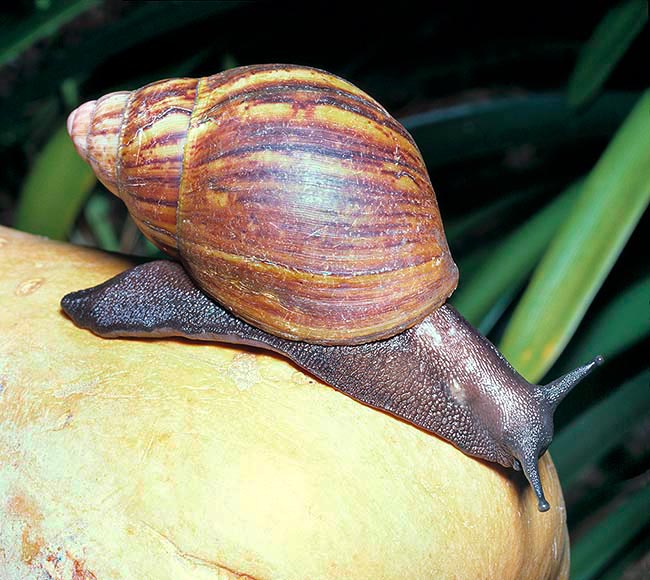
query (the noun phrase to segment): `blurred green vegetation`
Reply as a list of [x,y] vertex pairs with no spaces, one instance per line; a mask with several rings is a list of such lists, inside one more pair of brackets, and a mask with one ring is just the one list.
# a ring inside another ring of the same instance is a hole
[[526,7],[469,2],[439,3],[390,16],[388,10],[369,11],[337,3],[322,4],[315,20],[310,5],[248,2],[127,2],[88,0],[16,2],[2,9],[0,25],[0,223],[113,251],[153,256],[157,251],[140,236],[118,201],[97,184],[65,136],[65,116],[74,106],[112,90],[134,88],[161,77],[212,74],[233,66],[264,62],[289,62],[320,67],[341,75],[366,90],[403,121],[422,150],[436,188],[451,248],[461,269],[461,283],[451,302],[502,347],[514,366],[530,379],[547,381],[600,353],[607,363],[574,391],[556,412],[556,438],[551,450],[564,486],[573,551],[572,578],[616,578],[625,573],[640,576],[649,551],[650,411],[650,271],[647,257],[650,189],[650,99],[647,63],[647,1],[564,3],[560,8],[538,7],[532,19]]

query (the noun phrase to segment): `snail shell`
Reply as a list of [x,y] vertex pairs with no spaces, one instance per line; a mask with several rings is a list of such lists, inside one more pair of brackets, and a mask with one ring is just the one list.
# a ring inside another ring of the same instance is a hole
[[199,287],[238,316],[265,331],[285,338],[323,344],[357,344],[392,336],[414,325],[443,304],[456,287],[458,274],[447,245],[435,196],[423,159],[408,132],[375,101],[349,82],[317,69],[285,65],[246,66],[199,79],[174,79],[155,82],[135,91],[113,93],[84,105],[71,114],[67,126],[79,153],[88,161],[101,181],[125,202],[134,221],[153,243],[182,262]]

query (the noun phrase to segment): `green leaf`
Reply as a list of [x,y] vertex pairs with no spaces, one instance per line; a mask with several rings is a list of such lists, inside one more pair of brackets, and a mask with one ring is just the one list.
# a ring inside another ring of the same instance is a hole
[[614,7],[606,14],[582,49],[575,67],[568,84],[568,101],[571,106],[577,107],[583,104],[595,95],[601,88],[617,64],[633,41],[642,30],[648,19],[648,5],[647,0],[629,0]]
[[13,25],[7,29],[3,28],[0,32],[0,67],[15,59],[25,50],[38,41],[57,32],[59,28],[93,6],[99,4],[99,0],[74,0],[72,1],[58,1],[46,10],[36,11],[33,15],[19,23]]
[[[157,38],[159,42],[175,42],[176,38],[171,33],[194,22],[212,19],[217,27],[223,24],[216,20],[251,4],[233,0],[229,2],[212,2],[192,0],[179,1],[169,0],[163,2],[130,2],[123,16],[83,36],[73,50],[49,51],[47,59],[39,69],[37,76],[33,75],[16,84],[0,108],[0,146],[20,142],[28,133],[30,129],[38,125],[33,122],[33,115],[25,113],[41,106],[41,102],[59,91],[63,79],[73,78],[82,82],[105,61],[119,53],[125,54],[124,58],[131,58],[133,53],[127,53],[135,45]],[[154,70],[165,62],[146,62],[138,69],[150,80],[159,77]],[[226,41],[217,35],[209,40],[210,49],[214,50]],[[199,51],[205,50],[204,38]],[[120,88],[129,88],[122,84]]]
[[615,558],[618,554],[650,520],[650,486],[647,485],[625,499],[621,505],[592,527],[574,544],[572,550],[570,579],[575,580],[588,580],[599,577],[600,572],[606,564]]
[[428,111],[399,119],[413,136],[430,170],[435,167],[499,153],[509,148],[527,144],[541,146],[564,145],[595,137],[608,137],[613,134],[638,99],[639,94],[608,92],[596,100],[585,110],[578,112],[569,106],[563,94],[542,93],[484,100]]
[[57,239],[65,239],[87,195],[95,184],[96,179],[91,169],[77,154],[64,126],[57,131],[39,154],[25,182],[21,192],[14,225],[19,229]]
[[452,298],[453,305],[472,323],[478,325],[492,308],[506,292],[521,287],[550,242],[558,227],[563,221],[576,200],[581,183],[571,186],[561,195],[495,246],[487,259],[483,260],[479,268],[472,273],[468,283],[462,282]]
[[447,239],[452,247],[456,240],[461,240],[472,235],[473,232],[483,230],[486,223],[503,223],[504,219],[510,216],[514,208],[521,204],[530,203],[539,193],[538,188],[533,188],[524,192],[520,190],[498,198],[494,201],[485,206],[474,209],[454,219],[445,220],[445,231]]
[[502,340],[501,349],[506,358],[532,383],[540,380],[562,351],[572,335],[648,204],[650,197],[650,91],[646,91],[625,121],[585,181],[582,191],[571,212],[545,254],[515,311]]
[[563,486],[567,488],[573,484],[588,466],[595,464],[611,451],[624,442],[630,429],[650,415],[650,371],[645,371],[625,383],[611,394],[581,414],[557,435],[550,448],[552,456]]
[[592,358],[597,354],[603,355],[606,359],[618,355],[650,334],[650,323],[647,315],[639,315],[647,311],[650,298],[650,275],[633,284],[618,295],[590,321],[585,329],[571,343],[556,370],[558,376],[563,374]]
[[99,248],[108,251],[117,252],[120,248],[119,240],[111,224],[110,217],[111,206],[106,194],[94,194],[85,205],[84,214],[89,227],[93,234]]
[[639,540],[629,544],[626,548],[624,553],[618,554],[615,560],[609,564],[606,569],[598,577],[599,580],[620,580],[624,579],[631,580],[641,580],[648,571],[647,556],[650,552],[650,534],[644,534]]

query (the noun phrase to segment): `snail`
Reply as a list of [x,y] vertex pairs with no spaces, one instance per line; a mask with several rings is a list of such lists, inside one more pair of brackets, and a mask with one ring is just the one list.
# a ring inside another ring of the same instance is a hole
[[254,346],[276,352],[350,397],[442,437],[467,454],[524,472],[537,497],[539,511],[549,510],[538,471],[538,459],[546,450],[553,436],[553,411],[568,391],[602,361],[601,356],[544,386],[530,384],[512,368],[505,358],[446,301],[456,287],[459,273],[450,255],[435,195],[423,160],[411,136],[382,106],[349,82],[319,69],[289,65],[259,65],[235,68],[210,77],[161,80],[134,91],[113,93],[82,105],[70,114],[67,128],[78,151],[106,187],[122,199],[144,235],[174,259],[143,263],[95,287],[67,294],[61,301],[63,310],[79,326],[105,337],[180,337]]

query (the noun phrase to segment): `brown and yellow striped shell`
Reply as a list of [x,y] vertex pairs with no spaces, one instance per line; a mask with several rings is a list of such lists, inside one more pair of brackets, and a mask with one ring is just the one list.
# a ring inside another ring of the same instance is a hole
[[312,68],[282,65],[241,67],[198,80],[186,78],[158,81],[135,91],[113,93],[81,106],[69,116],[68,129],[79,152],[90,164],[101,181],[124,201],[141,231],[160,248],[180,260],[202,289],[242,318],[268,332],[291,339],[327,344],[356,344],[391,336],[415,324],[444,302],[457,286],[457,269],[450,256],[435,196],[422,158],[409,133],[367,94],[336,76]]

